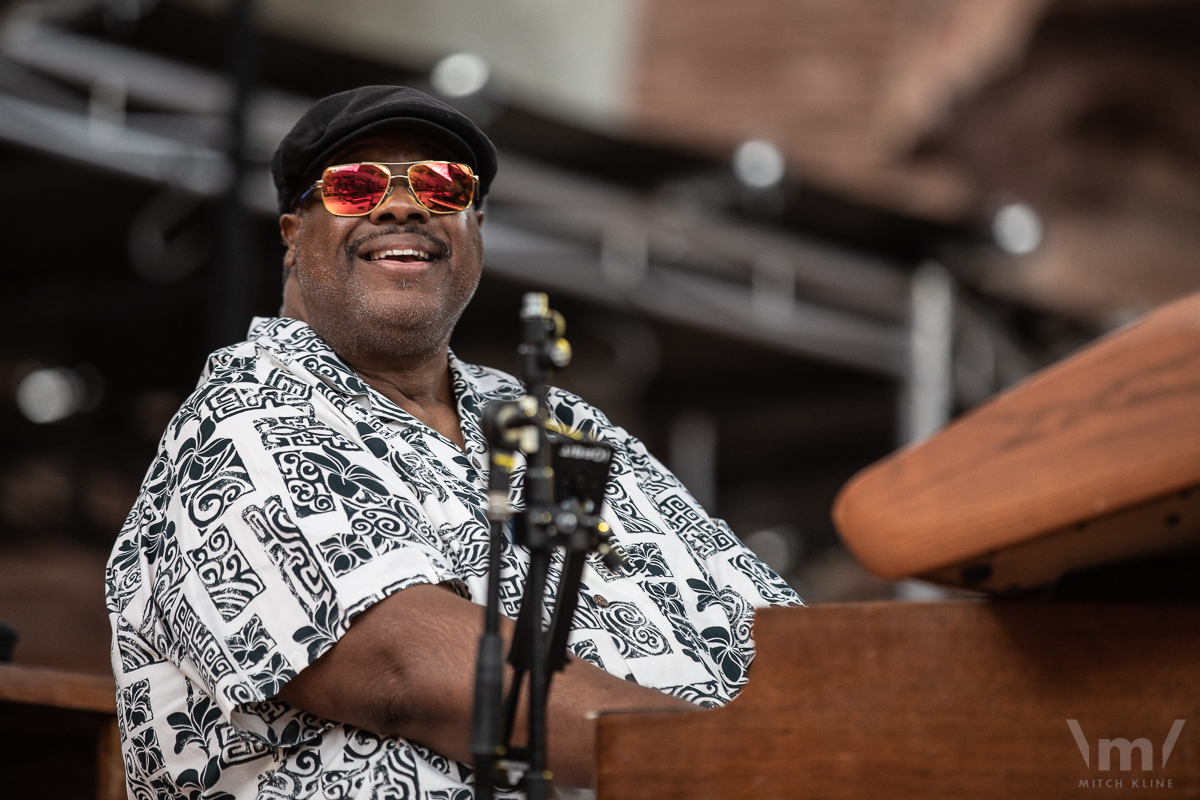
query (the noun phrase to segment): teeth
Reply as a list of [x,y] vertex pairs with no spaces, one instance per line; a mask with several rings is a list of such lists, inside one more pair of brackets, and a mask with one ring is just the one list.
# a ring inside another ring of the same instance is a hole
[[427,261],[433,257],[428,252],[409,248],[405,249],[392,249],[381,251],[375,251],[370,254],[370,261],[379,260],[391,257],[399,257],[408,256]]

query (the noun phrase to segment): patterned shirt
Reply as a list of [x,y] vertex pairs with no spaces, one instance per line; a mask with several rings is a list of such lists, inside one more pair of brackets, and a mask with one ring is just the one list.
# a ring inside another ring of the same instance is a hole
[[[213,353],[196,389],[171,422],[109,561],[106,577],[122,742],[132,798],[406,798],[470,800],[472,769],[413,742],[326,720],[272,699],[292,676],[330,649],[361,611],[397,591],[417,584],[462,581],[476,603],[485,600],[489,531],[486,517],[487,447],[480,430],[480,412],[490,401],[521,396],[520,382],[501,372],[462,363],[451,354],[449,365],[466,451],[420,422],[364,382],[303,321],[257,318],[246,342]],[[753,606],[800,602],[792,590],[737,540],[725,523],[709,518],[678,481],[635,439],[575,395],[551,389],[552,416],[564,427],[613,445],[615,456],[603,514],[630,565],[617,574],[595,559],[586,566],[570,651],[615,675],[709,707],[726,703],[744,682],[753,651],[750,630]],[[525,549],[504,544],[501,607],[515,618],[529,561]],[[523,465],[513,475],[512,504],[521,507]],[[561,571],[561,550],[551,570],[552,585]]]

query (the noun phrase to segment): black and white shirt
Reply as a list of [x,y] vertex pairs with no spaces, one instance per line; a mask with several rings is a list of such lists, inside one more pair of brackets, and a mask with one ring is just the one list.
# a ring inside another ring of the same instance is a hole
[[[478,603],[487,595],[486,445],[478,421],[487,402],[521,396],[521,385],[510,375],[449,359],[465,452],[365,384],[304,322],[284,318],[255,320],[248,341],[213,354],[197,389],[171,422],[111,557],[106,576],[121,731],[132,798],[393,798],[467,800],[471,795],[471,769],[414,743],[326,720],[271,699],[291,677],[331,648],[361,611],[391,594],[417,584],[462,580]],[[753,651],[749,630],[754,606],[800,603],[796,593],[738,541],[724,522],[711,519],[642,444],[576,396],[554,389],[549,402],[557,423],[611,444],[616,452],[604,514],[631,566],[618,574],[596,561],[588,565],[570,643],[571,652],[616,675],[710,707],[726,703],[744,682]],[[508,543],[503,553],[503,613],[516,617],[527,568],[527,552]],[[522,505],[522,466],[513,479],[513,506]]]

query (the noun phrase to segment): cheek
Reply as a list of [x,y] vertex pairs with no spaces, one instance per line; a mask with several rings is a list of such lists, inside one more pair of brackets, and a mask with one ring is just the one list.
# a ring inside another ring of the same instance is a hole
[[307,277],[309,282],[320,280],[325,276],[345,273],[345,250],[343,233],[337,229],[336,217],[329,220],[310,221],[297,245],[295,259],[300,268],[301,278]]
[[458,251],[463,256],[458,259],[463,266],[473,266],[478,269],[482,265],[483,255],[483,248],[481,232],[478,225],[464,221],[464,225],[458,237]]
[[344,252],[344,246],[345,236],[339,224],[340,218],[330,216],[328,221],[316,228],[311,244],[315,254],[320,256],[321,260],[327,263],[340,260]]

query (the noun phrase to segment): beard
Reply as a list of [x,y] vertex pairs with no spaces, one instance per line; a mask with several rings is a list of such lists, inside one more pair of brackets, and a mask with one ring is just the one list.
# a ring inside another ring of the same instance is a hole
[[[325,269],[310,270],[305,267],[318,265],[299,254],[294,265],[309,324],[340,357],[352,364],[358,362],[402,364],[434,357],[447,346],[454,327],[477,288],[481,271],[481,253],[462,253],[463,263],[457,263],[449,243],[424,231],[405,226],[390,226],[374,233],[348,242],[338,259],[341,263],[327,264]],[[421,292],[420,285],[431,277],[428,273],[420,277],[379,276],[373,281],[367,281],[361,271],[362,263],[355,254],[370,238],[397,233],[418,234],[434,245],[450,272],[445,279]]]

